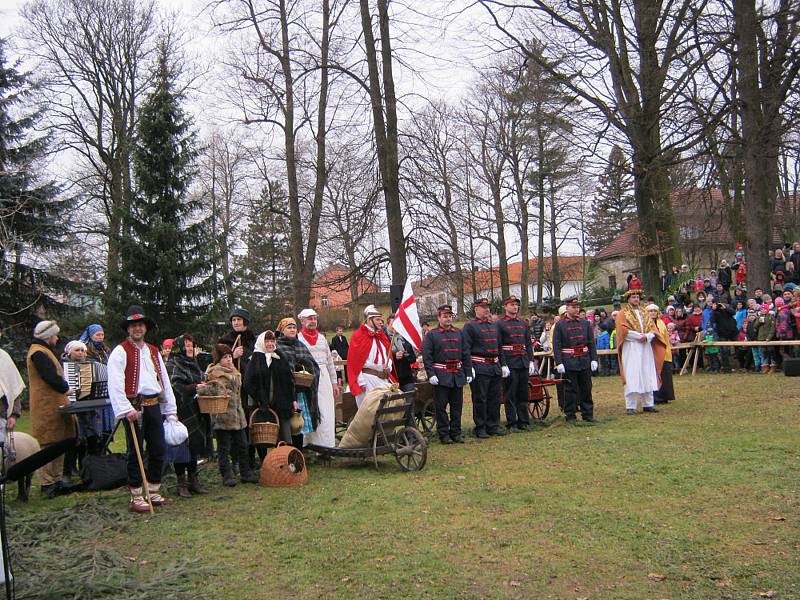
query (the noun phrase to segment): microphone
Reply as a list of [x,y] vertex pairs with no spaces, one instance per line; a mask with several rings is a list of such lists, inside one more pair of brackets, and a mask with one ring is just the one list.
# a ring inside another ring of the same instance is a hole
[[17,481],[32,473],[62,455],[77,443],[77,438],[69,438],[59,442],[49,445],[37,452],[10,467],[6,474],[6,479],[10,481]]

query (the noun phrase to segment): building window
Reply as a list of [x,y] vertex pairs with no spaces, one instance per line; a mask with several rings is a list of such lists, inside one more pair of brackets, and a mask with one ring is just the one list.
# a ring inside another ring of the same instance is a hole
[[328,296],[322,296],[321,301],[322,306],[328,307],[327,306],[329,305],[329,300]]
[[611,290],[615,290],[617,287],[616,276],[614,275],[609,275],[608,278],[608,288]]

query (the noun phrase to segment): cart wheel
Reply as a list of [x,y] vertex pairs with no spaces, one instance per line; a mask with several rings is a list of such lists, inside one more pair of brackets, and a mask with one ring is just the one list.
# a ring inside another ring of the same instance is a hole
[[397,433],[395,440],[395,456],[402,469],[406,471],[419,471],[425,466],[427,458],[427,441],[417,428],[409,427],[405,427]]
[[435,420],[435,409],[433,400],[429,400],[422,409],[414,415],[416,425],[418,430],[422,432],[426,436],[430,435],[434,428]]

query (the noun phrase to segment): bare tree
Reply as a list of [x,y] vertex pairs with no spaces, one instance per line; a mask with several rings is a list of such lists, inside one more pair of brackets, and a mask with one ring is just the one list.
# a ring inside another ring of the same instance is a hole
[[[97,202],[102,221],[94,231],[107,239],[106,273],[115,273],[119,266],[119,241],[122,235],[122,218],[129,206],[133,192],[131,160],[138,102],[148,86],[147,61],[154,47],[155,6],[153,0],[33,0],[23,8],[30,55],[40,62],[42,77],[41,89],[46,98],[52,129],[63,142],[63,147],[76,153],[85,169],[76,172],[88,173],[88,181],[78,182],[90,187],[90,198]],[[107,304],[116,300],[117,291],[110,278],[105,294]],[[93,207],[84,212],[92,213]]]

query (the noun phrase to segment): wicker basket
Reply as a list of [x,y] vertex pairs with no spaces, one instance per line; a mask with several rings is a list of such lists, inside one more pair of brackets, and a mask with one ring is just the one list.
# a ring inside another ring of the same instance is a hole
[[219,414],[227,412],[228,402],[228,396],[197,396],[197,399],[200,412],[206,414]]
[[251,441],[254,445],[274,445],[277,443],[279,430],[279,419],[277,414],[271,409],[267,409],[274,417],[275,421],[254,422],[254,418],[256,414],[261,409],[255,409],[250,416],[249,425]]
[[302,452],[296,448],[287,445],[283,442],[279,442],[277,447],[269,452],[262,463],[260,471],[260,485],[270,487],[294,487],[304,485],[308,479],[308,472]]
[[307,389],[311,389],[313,387],[314,379],[314,374],[306,371],[304,367],[302,371],[296,371],[293,373],[295,386],[299,388]]

